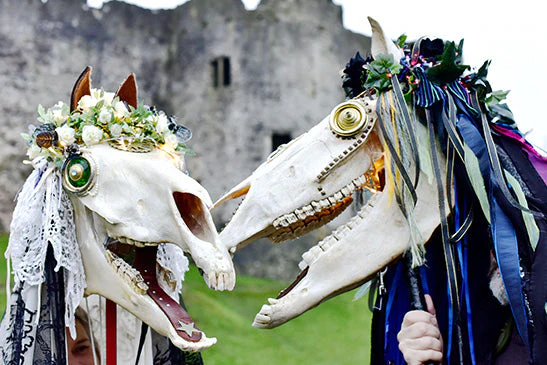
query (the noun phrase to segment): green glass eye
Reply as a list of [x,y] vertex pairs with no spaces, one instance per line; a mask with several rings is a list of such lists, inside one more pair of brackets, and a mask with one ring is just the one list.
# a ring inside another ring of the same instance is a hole
[[81,156],[68,158],[63,169],[63,179],[65,188],[71,192],[80,193],[84,193],[91,185],[93,178],[93,169],[89,160]]

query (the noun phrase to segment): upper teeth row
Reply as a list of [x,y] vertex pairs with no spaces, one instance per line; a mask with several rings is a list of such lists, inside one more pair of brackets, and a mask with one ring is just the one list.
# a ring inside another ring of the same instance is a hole
[[375,194],[370,198],[365,206],[353,217],[345,224],[340,226],[316,245],[302,255],[302,260],[299,264],[299,268],[303,270],[317,260],[318,257],[330,248],[344,237],[350,234],[352,229],[363,219],[364,219],[369,210],[370,210],[374,207],[375,203],[379,196],[379,194]]
[[123,244],[127,244],[132,245],[138,247],[152,246],[156,246],[158,244],[154,243],[144,242],[135,240],[125,237],[120,237],[116,239],[116,240]]
[[273,225],[276,229],[280,229],[283,227],[287,227],[299,221],[315,215],[331,207],[340,202],[346,197],[351,196],[356,189],[364,185],[367,181],[364,175],[361,175],[350,183],[337,192],[327,198],[317,201],[313,201],[309,204],[297,209],[291,213],[285,214],[277,218],[273,221]]
[[145,294],[149,288],[145,282],[140,272],[132,267],[122,259],[112,252],[106,249],[106,256],[107,260],[115,269],[118,274],[128,282],[133,289],[137,294]]

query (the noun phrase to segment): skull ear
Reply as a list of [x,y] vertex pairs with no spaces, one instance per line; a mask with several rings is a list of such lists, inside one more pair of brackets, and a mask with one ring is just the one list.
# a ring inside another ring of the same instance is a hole
[[92,68],[88,65],[78,78],[72,90],[70,106],[70,110],[73,111],[77,108],[79,100],[86,95],[91,95],[90,76]]
[[404,56],[404,52],[395,45],[392,40],[385,35],[383,30],[380,25],[374,18],[368,17],[368,19],[372,29],[371,52],[373,57],[376,58],[379,54],[392,55],[397,62]]
[[126,102],[128,106],[132,106],[133,108],[137,108],[137,87],[135,78],[134,74],[130,74],[122,84],[116,93],[115,97],[119,97],[121,101]]

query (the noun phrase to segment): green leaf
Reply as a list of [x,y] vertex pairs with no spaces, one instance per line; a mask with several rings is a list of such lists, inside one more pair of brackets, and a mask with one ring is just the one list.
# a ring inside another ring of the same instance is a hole
[[403,34],[399,36],[396,42],[397,46],[402,49],[404,48],[406,40],[407,40],[407,35],[405,34]]
[[477,72],[473,76],[470,81],[470,84],[472,88],[477,90],[478,96],[479,101],[484,101],[487,94],[492,92],[491,86],[488,80],[487,81],[488,67],[490,66],[491,60],[486,60]]
[[33,139],[29,134],[25,133],[22,133],[20,134],[22,138],[26,141],[32,141]]
[[367,79],[365,83],[365,87],[374,88],[379,92],[388,91],[391,87],[391,77],[396,77],[402,67],[399,63],[395,62],[392,55],[387,55],[381,54],[376,57],[376,59],[364,67],[369,71]]
[[443,53],[441,57],[441,62],[434,66],[426,70],[426,74],[429,80],[438,84],[445,84],[453,82],[461,76],[466,69],[470,69],[468,65],[463,65],[459,64],[461,60],[461,52],[460,48],[463,47],[463,39],[456,49],[455,42],[448,42],[445,46]]
[[493,104],[498,104],[506,99],[508,94],[511,90],[497,90],[492,92],[486,97],[485,102],[488,106],[495,105]]

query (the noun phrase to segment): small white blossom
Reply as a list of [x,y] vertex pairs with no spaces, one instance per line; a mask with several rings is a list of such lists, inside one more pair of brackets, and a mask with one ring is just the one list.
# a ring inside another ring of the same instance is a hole
[[28,148],[27,153],[26,153],[30,160],[33,160],[40,155],[41,151],[41,148],[35,144],[33,144]]
[[113,138],[114,137],[118,137],[121,135],[122,131],[122,125],[118,124],[114,124],[110,126],[110,132]]
[[97,104],[99,100],[90,95],[85,95],[79,100],[78,105],[78,107],[83,110],[86,111]]
[[122,118],[129,115],[129,112],[124,102],[119,101],[115,103],[114,108],[114,115],[118,118]]
[[173,133],[169,133],[164,136],[165,143],[165,147],[169,149],[175,150],[178,146],[178,139]]
[[103,136],[103,132],[100,128],[93,126],[87,125],[83,127],[82,134],[82,139],[87,146],[98,144],[101,140]]
[[158,116],[158,120],[156,126],[156,130],[158,134],[164,134],[168,132],[169,132],[168,123],[168,119],[166,115],[162,113]]
[[105,91],[103,97],[101,98],[105,101],[105,105],[110,106],[112,105],[112,102],[114,98],[115,94],[115,93]]
[[61,101],[60,101],[52,107],[51,110],[52,115],[54,124],[58,126],[62,125],[66,120],[68,117],[69,108]]
[[99,114],[99,119],[100,123],[105,124],[109,123],[110,122],[112,118],[112,114],[110,110],[107,108],[102,108]]
[[59,139],[59,143],[64,147],[68,146],[74,143],[75,141],[75,131],[74,129],[70,127],[65,125],[66,126],[59,127],[55,129],[57,133]]

